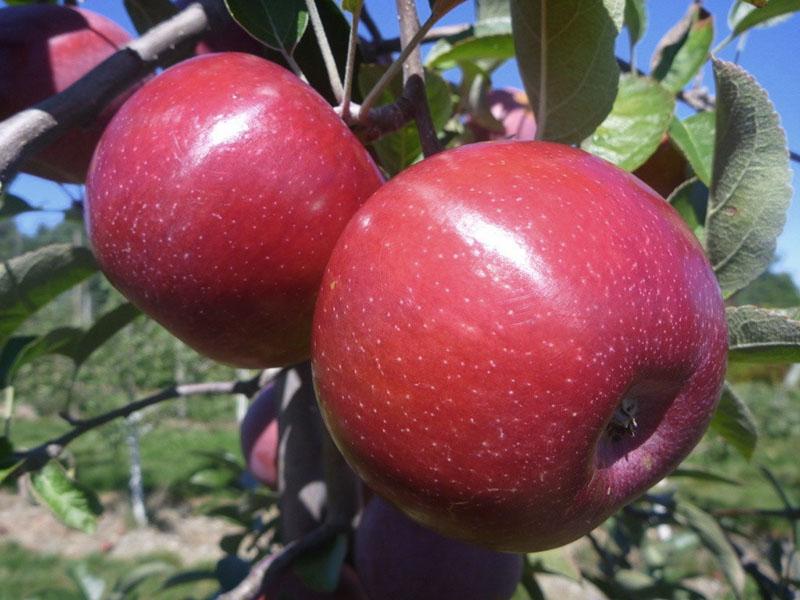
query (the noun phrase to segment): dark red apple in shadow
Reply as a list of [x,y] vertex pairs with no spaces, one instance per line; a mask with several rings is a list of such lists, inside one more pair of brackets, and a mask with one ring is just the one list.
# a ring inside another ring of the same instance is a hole
[[494,131],[481,125],[474,119],[468,120],[467,126],[473,134],[475,141],[499,140],[503,139],[510,140],[530,141],[535,138],[536,130],[536,122],[525,91],[510,87],[491,90],[487,95],[487,101],[492,117],[502,125],[502,130]]
[[370,598],[384,600],[508,600],[513,594],[522,576],[523,559],[520,555],[492,551],[446,538],[416,523],[378,496],[367,504],[356,532],[355,545],[355,567]]
[[312,363],[323,416],[342,452],[367,485],[421,523],[445,535],[496,549],[529,552],[558,546],[579,538],[672,471],[702,437],[717,403],[726,365],[727,331],[721,292],[703,249],[672,207],[634,176],[580,150],[545,142],[486,142],[445,151],[407,169],[376,192],[351,221],[337,243],[324,276],[314,319]]
[[98,262],[110,281],[133,303],[199,352],[224,363],[251,368],[292,365],[308,357],[313,308],[323,271],[337,238],[356,209],[381,185],[381,175],[368,153],[323,98],[287,70],[256,56],[240,53],[221,53],[196,57],[178,64],[148,82],[126,102],[106,129],[94,156],[87,183],[86,224]]
[[240,439],[242,451],[249,471],[263,484],[273,489],[277,489],[278,451],[278,443],[279,437],[278,426],[279,398],[273,381],[260,391],[249,407],[240,425]]
[[[88,10],[49,4],[26,5],[0,8],[0,119],[4,119],[65,89],[129,41],[130,37],[124,29],[106,17]],[[90,123],[75,127],[27,160],[21,167],[23,171],[59,181],[80,183],[84,181],[92,154],[105,126],[119,105],[119,100]]]

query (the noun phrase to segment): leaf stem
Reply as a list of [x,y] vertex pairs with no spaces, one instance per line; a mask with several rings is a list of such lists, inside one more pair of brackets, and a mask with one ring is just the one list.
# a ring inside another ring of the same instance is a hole
[[348,45],[344,84],[344,93],[341,104],[341,115],[346,124],[350,121],[350,106],[352,95],[352,89],[354,77],[355,62],[358,39],[358,29],[363,3],[358,2],[352,14],[351,30]]
[[333,53],[324,28],[315,0],[305,0],[312,26],[320,48],[327,73],[330,84],[335,98],[338,103],[342,102],[344,94],[344,90]]

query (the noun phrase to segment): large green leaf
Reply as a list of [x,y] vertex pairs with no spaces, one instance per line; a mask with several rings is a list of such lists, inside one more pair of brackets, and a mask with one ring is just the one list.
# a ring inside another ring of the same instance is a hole
[[627,74],[620,77],[618,94],[610,113],[593,134],[581,145],[584,149],[627,170],[632,171],[644,163],[656,150],[669,126],[675,101],[672,95],[651,79]]
[[76,368],[81,366],[93,352],[119,331],[130,323],[142,313],[130,303],[123,303],[100,317],[93,323],[91,327],[74,340],[63,352],[74,361]]
[[33,474],[31,480],[33,489],[38,499],[48,506],[59,520],[67,526],[89,533],[93,532],[96,527],[97,516],[102,513],[102,508],[95,494],[79,484],[69,476],[61,464],[53,459],[38,472]]
[[471,37],[457,42],[449,46],[446,50],[429,55],[426,60],[426,66],[443,70],[452,68],[463,62],[473,62],[481,60],[506,60],[514,57],[514,43],[511,34],[502,34],[498,35],[489,35],[482,37]]
[[643,37],[647,27],[647,10],[645,0],[626,0],[625,7],[624,23],[629,32],[630,44],[632,49]]
[[698,217],[697,212],[695,198],[699,192],[705,191],[707,197],[707,188],[694,177],[679,185],[670,195],[667,200],[677,211],[683,220],[689,228],[702,243],[704,242],[704,235],[703,226]]
[[343,534],[339,534],[318,550],[303,555],[295,562],[294,570],[308,587],[318,592],[329,593],[334,591],[339,583],[340,574],[347,550],[347,537]]
[[691,4],[686,15],[662,38],[655,51],[651,62],[652,76],[660,81],[671,92],[676,93],[684,87],[698,72],[700,68],[706,61],[713,38],[714,32],[712,15],[698,4]]
[[753,10],[737,22],[732,33],[735,37],[751,28],[764,23],[779,16],[789,14],[793,12],[800,11],[800,0],[771,0],[764,6]]
[[42,356],[55,353],[63,354],[67,347],[82,335],[82,329],[71,327],[59,327],[39,337],[31,336],[14,336],[6,342],[0,355],[0,385],[11,385],[18,370],[23,366]]
[[737,65],[714,59],[713,64],[717,90],[716,135],[711,190],[706,220],[706,244],[710,259],[726,297],[745,286],[767,268],[773,256],[777,237],[783,228],[792,193],[789,183],[791,176],[786,137],[774,108],[766,93],[750,75]]
[[475,32],[477,36],[507,33],[511,33],[511,20],[509,0],[475,0],[475,9],[476,15]]
[[304,34],[309,22],[309,14],[304,0],[225,0],[225,4],[233,18],[252,36],[271,48],[291,55]]
[[124,0],[124,6],[134,26],[139,34],[144,33],[161,22],[175,15],[178,11],[178,7],[169,0]]
[[517,58],[523,83],[536,117],[538,138],[566,143],[579,143],[593,132],[609,113],[617,95],[619,68],[613,51],[619,27],[615,21],[617,9],[610,10],[602,0],[511,0],[512,27]]
[[726,312],[729,334],[729,357],[730,361],[779,363],[800,362],[800,308],[784,309],[769,309],[753,306],[727,307]]
[[23,321],[61,293],[93,274],[97,269],[93,256],[87,248],[75,247],[65,244],[53,244],[5,261],[0,269],[0,344],[4,341]]
[[677,503],[674,514],[677,521],[693,530],[698,536],[703,545],[708,549],[719,565],[723,574],[727,580],[737,598],[741,598],[744,590],[745,580],[745,573],[732,546],[721,527],[714,517],[691,503],[682,499]]
[[727,383],[723,389],[719,404],[711,420],[710,428],[722,437],[742,454],[746,459],[750,459],[756,446],[758,435],[757,425],[752,414],[747,406],[734,392]]
[[713,111],[696,113],[682,121],[674,118],[669,127],[669,134],[672,140],[686,158],[697,176],[706,186],[710,186],[713,163],[716,115]]
[[[376,141],[373,145],[380,159],[380,164],[390,175],[394,175],[421,158],[421,144],[415,123],[410,123],[397,131],[389,134]],[[452,115],[453,108],[449,85],[438,75],[431,71],[426,71],[426,90],[434,126],[437,132],[441,132]],[[364,91],[371,89],[386,69],[378,65],[363,65],[360,72],[360,83]],[[393,102],[402,95],[402,79],[397,78],[384,90],[378,102],[384,105]]]

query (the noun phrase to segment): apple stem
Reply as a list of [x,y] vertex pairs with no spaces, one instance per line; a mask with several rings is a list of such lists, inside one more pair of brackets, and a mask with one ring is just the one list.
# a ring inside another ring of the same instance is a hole
[[358,28],[362,10],[363,3],[357,2],[352,14],[352,19],[346,61],[344,85],[344,93],[341,104],[341,115],[346,124],[350,121],[350,108],[354,75],[356,51],[358,40]]
[[338,103],[342,103],[344,96],[344,89],[337,65],[321,19],[316,4],[315,0],[306,0],[306,4],[313,29],[319,45],[330,84],[335,98]]

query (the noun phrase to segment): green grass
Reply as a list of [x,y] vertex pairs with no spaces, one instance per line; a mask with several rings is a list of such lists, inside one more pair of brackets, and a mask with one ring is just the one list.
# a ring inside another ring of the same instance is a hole
[[[216,582],[207,580],[178,586],[164,590],[159,590],[167,577],[181,570],[177,559],[171,555],[161,554],[144,557],[131,561],[114,560],[97,554],[78,560],[65,559],[57,556],[34,553],[15,544],[1,543],[0,551],[0,600],[85,600],[75,580],[70,574],[71,571],[82,571],[97,579],[102,580],[107,591],[124,581],[126,577],[135,576],[135,571],[144,565],[157,563],[168,571],[147,579],[124,597],[130,600],[144,599],[171,600],[184,600],[196,598],[208,598],[217,588]],[[213,570],[213,565],[203,565],[197,568]]]
[[[186,481],[193,472],[208,461],[203,454],[228,452],[240,458],[238,431],[232,421],[213,423],[171,421],[146,423],[147,427],[140,437],[140,443],[144,484],[147,491],[167,489],[175,499],[185,499],[193,494]],[[87,433],[74,441],[68,448],[73,455],[77,466],[77,477],[84,484],[98,492],[127,490],[128,452],[122,423],[112,423],[104,427]],[[42,418],[35,421],[16,420],[13,424],[12,441],[16,447],[26,447],[51,438],[66,430],[65,424],[57,418]]]

